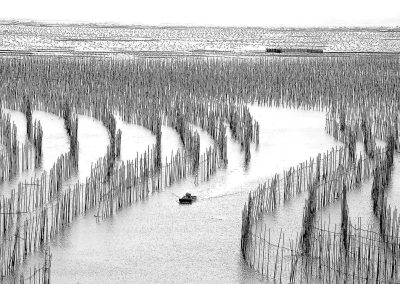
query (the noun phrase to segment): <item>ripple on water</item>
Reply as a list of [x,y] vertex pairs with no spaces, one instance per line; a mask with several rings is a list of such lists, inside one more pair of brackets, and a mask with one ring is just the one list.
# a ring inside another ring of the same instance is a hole
[[[261,127],[259,150],[252,151],[252,159],[247,169],[243,168],[244,153],[240,151],[240,145],[231,139],[228,130],[228,155],[229,163],[226,169],[220,169],[208,182],[195,186],[191,178],[178,183],[171,188],[131,207],[119,212],[113,217],[97,224],[91,215],[82,217],[54,242],[53,249],[52,280],[58,283],[77,282],[89,283],[104,282],[161,282],[165,283],[200,282],[228,283],[237,282],[259,282],[260,278],[243,264],[240,254],[240,239],[241,211],[247,199],[248,191],[255,188],[259,182],[288,167],[293,166],[338,144],[324,132],[324,114],[320,112],[312,112],[263,108],[250,108]],[[305,196],[300,196],[272,218],[271,225],[289,230],[301,226],[301,217]],[[163,127],[162,145],[163,157],[182,146],[176,132],[171,128]],[[177,202],[177,197],[188,191],[198,195],[199,201],[190,206],[180,206]]]

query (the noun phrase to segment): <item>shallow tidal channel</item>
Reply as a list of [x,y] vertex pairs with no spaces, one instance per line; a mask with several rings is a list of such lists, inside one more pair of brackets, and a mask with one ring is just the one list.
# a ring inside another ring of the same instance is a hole
[[[228,129],[228,166],[220,169],[209,181],[196,185],[192,176],[161,192],[153,194],[147,200],[137,203],[98,223],[92,213],[79,217],[51,243],[52,254],[51,281],[57,283],[142,283],[150,282],[177,283],[196,282],[220,283],[261,282],[260,276],[247,267],[240,254],[240,237],[242,208],[247,200],[249,191],[275,174],[328,150],[341,144],[325,133],[325,114],[321,112],[250,106],[251,113],[260,124],[260,143],[257,148],[252,144],[250,165],[244,165],[244,155],[238,143],[232,140]],[[79,116],[79,175],[72,180],[84,180],[90,173],[91,164],[104,155],[109,141],[105,127],[100,122],[85,116]],[[34,118],[40,119],[44,129],[43,156],[43,170],[48,170],[60,154],[68,151],[67,137],[61,120],[54,115],[34,111]],[[122,140],[121,161],[133,159],[155,142],[155,136],[147,129],[118,120],[117,127],[122,130]],[[305,195],[300,195],[277,211],[275,215],[266,219],[271,228],[282,229],[295,236],[301,226]],[[163,160],[183,147],[176,132],[171,128],[163,126],[162,131],[162,150]],[[369,188],[366,184],[366,188],[350,194],[349,205],[351,216],[355,216],[369,206]],[[177,199],[188,191],[198,196],[198,201],[190,205],[179,205]],[[210,135],[196,127],[200,134],[202,154],[213,142]],[[25,123],[18,112],[10,112],[18,128],[23,129]],[[338,215],[337,204],[322,214],[326,219],[329,214]],[[356,201],[361,197],[366,200],[365,204]],[[399,184],[400,180],[395,178],[393,183]],[[353,208],[360,205],[360,210]],[[397,160],[396,168],[400,166]],[[9,189],[1,188],[3,192]],[[369,213],[364,213],[366,219]]]

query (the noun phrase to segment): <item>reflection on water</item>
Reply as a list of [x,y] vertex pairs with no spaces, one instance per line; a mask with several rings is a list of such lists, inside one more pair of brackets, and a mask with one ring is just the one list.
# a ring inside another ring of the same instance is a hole
[[25,143],[26,141],[26,120],[25,116],[22,112],[16,111],[9,109],[4,109],[3,107],[2,112],[6,115],[10,115],[10,119],[17,127],[17,141],[20,143]]
[[109,141],[107,130],[102,122],[90,117],[82,115],[79,115],[78,118],[79,123],[78,130],[79,152],[79,180],[84,181],[86,177],[90,176],[91,168],[91,163],[95,162],[106,154],[107,148]]
[[[44,170],[48,173],[53,166],[59,156],[69,151],[68,137],[65,129],[63,119],[55,115],[40,111],[32,111],[33,122],[34,120],[40,121],[43,131],[43,153],[41,166],[39,169],[27,171],[7,182],[0,184],[0,193],[5,195],[9,194],[12,188],[16,188],[19,182],[32,179],[30,178],[40,177]],[[31,143],[27,141],[26,128],[26,120],[25,115],[21,112],[7,109],[3,109],[3,113],[10,114],[11,121],[15,123],[17,127],[17,140],[21,143]]]
[[[147,200],[120,211],[114,216],[98,223],[91,213],[79,218],[52,242],[52,282],[57,283],[122,283],[145,282],[180,283],[188,282],[227,283],[256,283],[263,280],[244,263],[240,255],[240,239],[241,211],[250,191],[274,174],[338,145],[324,130],[324,114],[320,112],[250,106],[251,113],[260,123],[260,146],[252,149],[252,158],[248,168],[244,169],[244,155],[239,144],[233,141],[228,130],[228,155],[229,163],[226,168],[220,169],[209,181],[196,186],[192,177],[180,182],[163,192],[153,195]],[[90,171],[91,163],[104,155],[109,142],[107,132],[101,122],[86,116],[79,116],[79,141],[80,145],[79,178],[83,179]],[[300,231],[305,194],[303,193],[263,220],[271,230],[271,240],[278,238],[281,228],[285,235],[285,239],[294,239]],[[34,112],[34,117],[41,120],[44,130],[44,169],[62,153],[68,150],[68,142],[61,118],[42,112]],[[122,160],[133,159],[155,141],[155,137],[146,129],[117,120],[117,128],[122,129]],[[371,209],[370,198],[371,179],[359,189],[349,192],[348,201],[350,216],[355,223],[360,216],[364,225],[377,225]],[[171,127],[162,127],[162,147],[163,161],[182,146],[177,133]],[[318,212],[319,217],[333,226],[340,223],[340,201]],[[396,189],[400,181],[399,175],[394,175],[389,191],[389,203],[394,205],[399,202],[400,195]],[[198,196],[199,200],[191,205],[183,206],[178,204],[177,197],[188,191]],[[196,127],[200,133],[202,153],[213,142],[207,133]],[[399,166],[400,160],[396,155],[394,173]],[[25,122],[16,114],[18,127]],[[359,143],[356,150],[361,151],[363,146]]]
[[61,118],[55,115],[40,111],[33,111],[33,119],[40,121],[43,131],[43,151],[42,168],[48,172],[53,166],[58,156],[65,153],[69,152],[69,142],[68,138],[67,133],[64,126],[64,120]]
[[[90,215],[80,218],[58,238],[54,241],[53,248],[52,281],[63,283],[79,282],[84,283],[96,283],[161,282],[165,283],[200,282],[228,283],[237,282],[258,282],[262,280],[242,262],[239,249],[241,218],[241,210],[247,198],[248,191],[256,187],[258,183],[270,176],[330,148],[337,144],[324,131],[324,113],[251,107],[252,114],[261,123],[260,145],[258,149],[253,149],[251,163],[247,170],[243,168],[244,154],[237,143],[228,138],[228,153],[229,163],[226,169],[220,169],[210,181],[196,186],[191,178],[177,184],[163,192],[152,196],[147,201],[141,202],[119,212],[113,217],[99,223]],[[182,146],[177,133],[170,128],[162,127],[163,156]],[[146,134],[146,139],[139,140],[133,133],[137,126],[126,126],[132,127],[132,135],[127,135],[122,141],[122,151],[126,151],[134,143],[144,144],[153,142],[154,137]],[[177,197],[186,192],[191,192],[199,196],[199,201],[189,206],[182,206],[177,203]],[[302,202],[295,203],[296,208],[275,224],[282,226],[290,226],[294,224],[285,222],[302,210]],[[143,130],[138,130],[138,137],[143,136]],[[207,136],[201,135],[201,145]]]

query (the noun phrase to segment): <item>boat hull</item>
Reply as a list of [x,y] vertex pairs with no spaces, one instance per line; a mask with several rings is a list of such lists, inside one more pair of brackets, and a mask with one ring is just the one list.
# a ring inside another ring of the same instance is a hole
[[180,204],[190,204],[194,201],[192,199],[182,198],[180,198],[179,201]]

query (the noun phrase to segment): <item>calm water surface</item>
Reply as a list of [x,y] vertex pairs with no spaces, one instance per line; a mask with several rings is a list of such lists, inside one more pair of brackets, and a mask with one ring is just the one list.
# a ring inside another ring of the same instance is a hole
[[[249,269],[240,257],[240,239],[241,211],[250,191],[270,176],[340,144],[324,132],[324,113],[319,112],[250,106],[250,112],[260,123],[260,144],[258,148],[252,147],[252,159],[248,166],[244,166],[244,156],[239,144],[232,140],[228,130],[228,168],[218,170],[211,180],[196,186],[193,178],[189,178],[160,193],[152,195],[149,199],[122,210],[112,217],[97,223],[91,212],[79,218],[52,242],[52,282],[57,283],[185,283],[244,283],[261,282],[260,277]],[[79,176],[71,180],[84,179],[90,171],[91,163],[104,155],[109,142],[107,132],[101,122],[85,116],[79,116],[79,135],[80,147]],[[305,193],[276,210],[274,215],[266,217],[264,221],[271,229],[272,239],[277,238],[281,229],[285,232],[285,238],[295,238],[301,227]],[[43,168],[47,169],[61,153],[69,149],[62,120],[50,114],[34,111],[34,116],[41,120],[45,135]],[[128,124],[117,118],[117,127],[122,129],[122,143],[121,160],[133,159],[155,142],[155,137],[146,128]],[[348,201],[351,217],[355,222],[359,216],[366,225],[375,225],[376,221],[371,210],[370,197],[371,179],[359,189],[349,193]],[[162,127],[162,152],[164,160],[182,146],[177,133],[169,127]],[[319,217],[334,224],[340,222],[340,202],[319,212]],[[389,192],[390,202],[394,205],[400,201],[400,195],[397,189],[400,184],[400,175],[394,175]],[[189,206],[182,206],[177,203],[177,197],[189,192],[199,196],[199,201]],[[201,138],[201,152],[214,143],[211,137],[196,126]],[[20,113],[12,112],[12,118],[21,128],[24,123]],[[396,155],[394,172],[400,167],[400,159]],[[358,143],[358,151],[362,149]]]
[[[220,170],[209,182],[195,186],[192,179],[188,179],[175,185],[171,188],[131,207],[120,211],[113,217],[99,223],[90,215],[80,218],[60,236],[53,243],[52,279],[57,283],[108,283],[157,282],[168,283],[197,282],[231,283],[260,281],[259,277],[247,268],[241,259],[239,249],[241,217],[241,210],[247,198],[248,191],[271,175],[330,148],[337,144],[324,131],[324,113],[252,107],[251,112],[261,124],[260,144],[258,150],[253,149],[251,164],[244,168],[244,155],[238,144],[229,139],[228,144],[229,167]],[[154,142],[154,138],[150,133],[146,135],[135,126],[125,125],[132,128],[132,133],[122,140],[122,152],[131,153],[132,158],[137,154],[130,150],[133,144],[139,144],[137,149],[145,149],[146,145]],[[163,127],[163,155],[182,146],[176,132],[167,127]],[[180,206],[177,202],[177,197],[188,191],[199,196],[199,201],[190,206]],[[201,138],[202,150],[208,145],[213,141],[203,132]],[[302,201],[300,207],[286,215],[297,216],[302,210]],[[279,222],[283,227],[292,225]],[[131,155],[122,156],[128,160]]]

